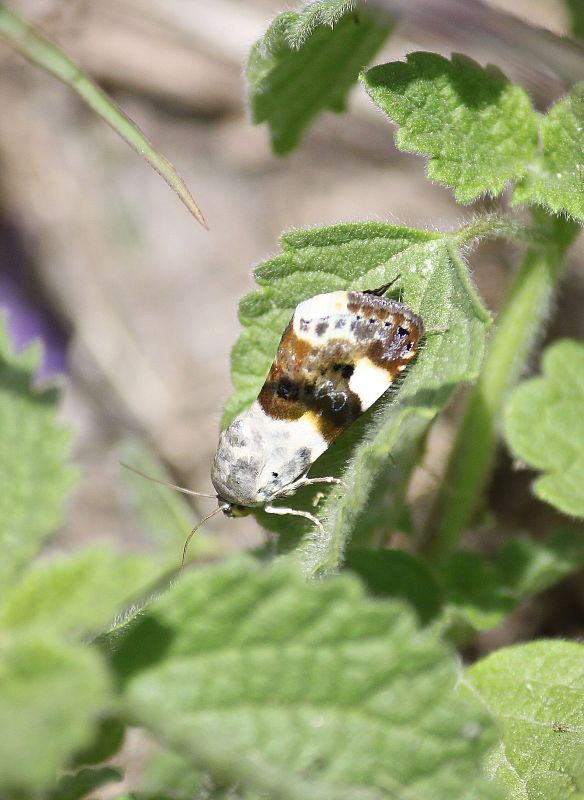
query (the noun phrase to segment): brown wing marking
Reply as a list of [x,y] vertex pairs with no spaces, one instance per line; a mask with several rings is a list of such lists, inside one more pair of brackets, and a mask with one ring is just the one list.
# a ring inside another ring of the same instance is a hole
[[351,330],[357,341],[364,346],[366,356],[379,367],[387,371],[391,382],[413,359],[424,330],[422,319],[407,306],[394,300],[360,292],[348,292],[348,309],[352,317]]
[[314,320],[318,341],[304,339],[294,333],[292,320],[283,334],[272,366],[258,398],[260,404],[265,413],[277,419],[295,420],[309,414],[321,434],[329,444],[362,413],[363,407],[357,387],[351,388],[350,380],[360,359],[367,358],[387,374],[387,383],[377,396],[381,396],[414,356],[423,329],[422,320],[406,306],[395,301],[358,292],[348,292],[346,323],[336,336],[334,328],[329,328],[327,319]]
[[325,440],[329,443],[356,419],[362,411],[358,396],[349,390],[348,381],[353,372],[354,355],[348,341],[337,339],[315,346],[295,334],[290,322],[283,335],[276,356],[258,399],[265,413],[278,419],[295,420],[308,414],[314,418],[314,423]]

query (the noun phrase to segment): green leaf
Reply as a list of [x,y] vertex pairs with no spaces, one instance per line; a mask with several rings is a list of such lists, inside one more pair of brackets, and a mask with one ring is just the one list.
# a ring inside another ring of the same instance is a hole
[[524,537],[512,539],[502,547],[497,555],[496,566],[501,582],[517,599],[543,591],[557,583],[565,577],[584,567],[584,530],[561,530],[541,541],[536,541]]
[[193,216],[207,229],[207,224],[200,210],[185,183],[168,160],[156,150],[138,127],[94,81],[56,45],[47,39],[36,29],[16,13],[0,1],[0,36],[5,38],[14,48],[33,63],[56,77],[72,90],[123,139],[160,174],[167,183],[176,193]]
[[354,0],[315,0],[299,12],[287,12],[277,16],[262,39],[255,44],[250,54],[247,69],[253,123],[268,122],[274,152],[283,155],[295,147],[308,124],[321,112],[328,109],[339,112],[345,110],[348,92],[356,82],[361,69],[368,64],[389,34],[390,26],[387,21],[362,10],[354,11]]
[[8,792],[19,789],[33,791],[53,784],[56,771],[65,767],[68,759],[76,749],[90,743],[97,717],[110,701],[108,676],[97,654],[79,646],[69,646],[43,639],[17,638],[10,640],[3,636],[0,657],[0,788]]
[[[188,760],[171,751],[164,750],[156,752],[149,756],[140,776],[139,791],[149,798],[168,797],[174,800],[189,800],[207,798],[214,800],[216,796],[212,779],[203,773],[194,769]],[[235,800],[241,796],[229,787],[226,799]]]
[[440,576],[445,598],[445,603],[439,627],[448,638],[455,641],[467,639],[471,632],[495,628],[517,602],[506,585],[501,580],[495,568],[482,557],[474,553],[461,551],[453,554],[441,568]]
[[475,664],[467,670],[465,691],[480,699],[498,723],[503,742],[490,759],[489,770],[494,780],[507,789],[507,800],[579,800],[584,790],[584,645],[554,640],[535,642],[502,649]]
[[60,778],[57,788],[53,792],[49,793],[49,800],[81,800],[88,795],[92,794],[109,783],[121,781],[123,775],[117,770],[110,767],[102,767],[97,769],[83,769],[72,775],[65,775]]
[[38,564],[31,568],[20,582],[9,590],[0,606],[0,631],[21,631],[26,628],[47,632],[60,636],[78,637],[101,632],[123,608],[133,600],[138,592],[154,574],[153,564],[143,557],[122,557],[112,550],[104,548],[84,550],[72,556],[55,558]]
[[360,549],[349,549],[347,555],[344,568],[355,573],[363,580],[369,593],[376,597],[404,599],[416,613],[420,624],[426,624],[437,616],[442,606],[441,591],[431,570],[425,562],[411,554],[398,550],[387,550],[379,551]]
[[[241,301],[240,316],[244,329],[232,352],[232,374],[236,392],[225,407],[224,424],[255,399],[271,364],[282,333],[299,301],[317,294],[342,289],[372,289],[399,277],[399,293],[405,303],[421,314],[427,329],[438,329],[441,333],[429,336],[398,389],[388,392],[374,410],[361,417],[317,463],[311,475],[336,475],[343,470],[349,457],[354,454],[344,474],[346,494],[335,490],[321,507],[327,536],[310,534],[302,544],[301,557],[308,573],[338,569],[351,531],[358,530],[363,538],[376,533],[380,523],[386,536],[395,522],[403,518],[403,496],[412,469],[418,459],[421,440],[432,418],[451,396],[458,383],[475,379],[480,366],[489,317],[478,300],[456,247],[456,235],[432,233],[383,223],[354,223],[288,233],[281,238],[282,254],[258,266],[254,274],[261,288]],[[299,529],[298,523],[261,515],[262,523],[281,532]],[[303,491],[294,496],[294,507],[313,509],[316,491]],[[387,511],[378,513],[380,505]]]
[[45,538],[56,530],[62,520],[64,503],[73,483],[74,473],[66,463],[69,452],[69,434],[56,423],[56,392],[35,390],[32,383],[39,360],[39,348],[34,346],[15,356],[0,316],[0,486],[0,594],[25,564],[33,558]]
[[436,577],[443,599],[441,613],[436,622],[436,628],[451,641],[461,643],[471,638],[476,632],[496,627],[504,618],[524,598],[547,589],[584,566],[584,531],[562,530],[551,535],[541,542],[518,536],[506,542],[496,554],[492,562],[475,553],[467,552],[455,552],[440,568]]
[[98,765],[102,762],[110,760],[119,751],[123,744],[126,729],[123,723],[115,717],[106,717],[101,719],[92,740],[87,746],[76,752],[72,760],[74,766],[79,767],[86,765]]
[[373,596],[406,600],[417,615],[421,625],[431,624],[434,630],[449,641],[460,644],[474,637],[477,632],[494,628],[525,598],[544,590],[584,567],[584,531],[566,529],[556,532],[541,542],[524,537],[516,537],[506,542],[490,561],[475,552],[457,551],[432,571],[429,565],[417,556],[398,550],[378,550],[348,549],[344,568],[359,575]]
[[395,139],[398,149],[429,155],[428,177],[451,186],[458,202],[470,203],[482,194],[499,195],[509,180],[523,176],[535,155],[537,144],[537,119],[527,94],[520,86],[514,86],[494,65],[483,68],[466,56],[454,54],[450,60],[434,53],[419,52],[408,54],[406,62],[395,62],[374,67],[363,74],[362,81],[371,98],[399,127]]
[[560,530],[540,542],[522,536],[514,538],[504,544],[491,561],[476,553],[461,551],[455,553],[434,571],[417,556],[398,550],[370,550],[348,549],[345,568],[359,575],[373,596],[406,600],[416,613],[421,625],[432,624],[434,629],[449,641],[460,644],[474,637],[477,632],[494,628],[525,598],[549,588],[584,566],[584,531]]
[[[130,628],[112,662],[125,686],[125,706],[130,717],[195,767],[206,769],[219,784],[233,783],[268,797],[379,800],[388,796],[438,800],[488,798],[493,796],[480,774],[482,757],[493,742],[487,716],[472,703],[463,703],[454,693],[458,664],[432,634],[417,630],[411,615],[402,604],[367,600],[358,582],[345,576],[307,584],[291,562],[265,568],[240,560],[186,574]],[[146,660],[140,658],[146,648],[150,654]]]
[[571,19],[571,29],[575,38],[584,39],[584,7],[580,0],[565,0],[565,3],[568,9]]
[[582,411],[584,400],[584,344],[569,340],[563,340],[549,347],[544,354],[542,364],[543,376],[524,381],[513,393],[507,403],[504,416],[504,428],[506,440],[512,452],[529,466],[544,473],[533,485],[535,495],[567,514],[577,517],[584,517],[584,422]]
[[584,83],[580,83],[573,88],[569,94],[553,106],[545,117],[541,118],[540,127],[540,144],[538,156],[516,188],[513,195],[513,204],[528,203],[537,203],[556,213],[565,213],[584,223]]

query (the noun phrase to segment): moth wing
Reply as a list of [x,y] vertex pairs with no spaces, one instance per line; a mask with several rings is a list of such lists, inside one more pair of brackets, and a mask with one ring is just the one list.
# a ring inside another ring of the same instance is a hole
[[273,363],[258,399],[265,413],[277,419],[294,420],[308,416],[329,444],[384,393],[414,357],[423,331],[422,319],[404,304],[369,293],[359,292],[336,292],[316,296],[298,305],[292,319],[284,332]]

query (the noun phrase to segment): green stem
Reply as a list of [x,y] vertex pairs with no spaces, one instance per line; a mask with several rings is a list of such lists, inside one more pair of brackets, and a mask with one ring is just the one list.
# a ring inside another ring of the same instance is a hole
[[187,208],[204,227],[208,228],[206,221],[185,183],[168,160],[156,150],[134,122],[105,94],[93,80],[58,47],[2,2],[0,2],[0,36],[4,37],[14,49],[30,61],[59,79],[80,96],[86,104],[104,120],[140,155],[158,172],[177,194]]
[[488,213],[475,218],[465,225],[453,231],[451,236],[458,248],[473,241],[487,237],[498,237],[531,243],[539,240],[539,233],[532,228],[516,221],[509,217],[498,213]]
[[546,321],[567,248],[579,230],[578,226],[563,219],[537,213],[546,244],[529,246],[520,269],[512,283],[498,321],[481,374],[470,395],[450,456],[445,475],[425,532],[422,550],[430,559],[443,559],[454,549],[471,522],[473,514],[480,502],[493,462],[498,440],[498,418],[505,396],[524,368]]

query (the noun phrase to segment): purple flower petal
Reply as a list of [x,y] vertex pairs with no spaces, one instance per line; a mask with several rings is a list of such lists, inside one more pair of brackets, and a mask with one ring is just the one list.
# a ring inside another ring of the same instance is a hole
[[16,228],[0,220],[0,309],[8,312],[8,331],[17,352],[36,339],[40,339],[43,346],[41,362],[35,378],[36,382],[46,382],[67,371],[67,347],[68,337],[63,326],[50,311],[42,295],[26,254],[22,240]]

